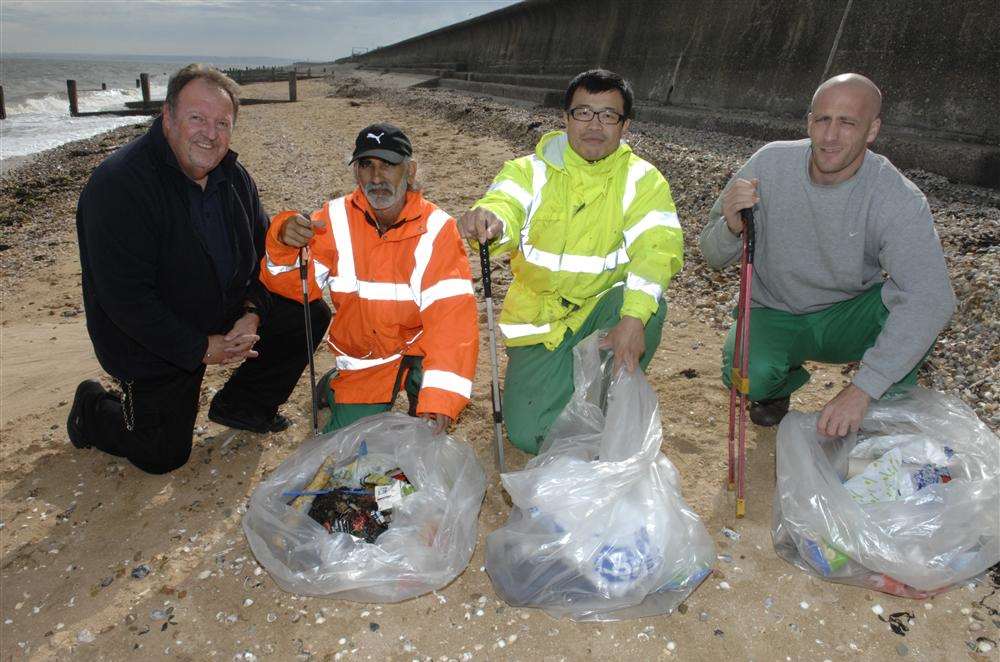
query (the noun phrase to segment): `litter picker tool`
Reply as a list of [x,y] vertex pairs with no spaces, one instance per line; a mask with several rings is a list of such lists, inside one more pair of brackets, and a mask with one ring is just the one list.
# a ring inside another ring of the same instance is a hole
[[318,406],[316,392],[315,363],[313,354],[314,348],[312,332],[311,313],[309,298],[308,267],[308,262],[310,258],[310,252],[308,246],[301,246],[299,253],[299,270],[302,289],[306,344],[310,376],[310,383],[312,426],[312,433],[315,437],[318,432]]
[[479,251],[482,275],[482,283],[488,322],[492,373],[492,397],[493,417],[497,454],[498,468],[500,473],[505,473],[502,424],[502,409],[499,382],[497,348],[491,281],[491,269],[488,242],[481,242]]
[[[740,283],[735,340],[732,359],[728,437],[728,491],[736,490],[736,518],[745,517],[745,486],[747,403],[750,385],[749,380],[750,307],[755,241],[755,229],[752,209],[745,209],[740,212],[744,225],[740,273]],[[738,428],[738,447],[736,436]]]

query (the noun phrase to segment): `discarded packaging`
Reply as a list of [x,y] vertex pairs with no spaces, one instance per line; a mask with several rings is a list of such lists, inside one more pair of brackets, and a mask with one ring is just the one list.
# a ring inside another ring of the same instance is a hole
[[309,439],[254,490],[242,526],[257,560],[284,590],[305,595],[327,596],[364,602],[397,602],[444,587],[465,569],[476,544],[479,509],[485,492],[486,478],[472,448],[445,435],[435,435],[425,420],[395,413],[371,416],[336,432]]
[[596,333],[574,349],[575,395],[551,429],[538,456],[530,460],[523,471],[502,474],[502,481],[515,506],[505,525],[487,536],[486,567],[498,595],[511,605],[537,607],[556,617],[568,617],[574,620],[618,620],[667,613],[676,608],[707,575],[715,557],[714,545],[699,518],[683,501],[675,468],[660,452],[662,433],[656,395],[641,372],[621,371],[610,380],[610,359],[601,360]]
[[900,596],[919,598],[939,593],[980,574],[1000,560],[1000,521],[996,510],[1000,497],[1000,440],[957,398],[916,387],[872,404],[857,435],[831,439],[819,436],[815,430],[816,416],[792,412],[783,421],[778,431],[773,540],[778,554],[801,569],[836,582],[858,585]]

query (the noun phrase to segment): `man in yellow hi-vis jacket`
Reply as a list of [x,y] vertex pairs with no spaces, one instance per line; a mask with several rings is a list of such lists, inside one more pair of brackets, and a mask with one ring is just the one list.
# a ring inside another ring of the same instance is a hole
[[630,84],[617,73],[597,69],[578,74],[568,86],[564,103],[565,131],[548,132],[540,139],[534,154],[506,162],[484,196],[459,221],[462,236],[478,242],[491,240],[493,256],[511,250],[514,278],[504,302],[499,324],[508,353],[503,410],[511,443],[528,452],[536,453],[550,426],[573,394],[572,348],[597,329],[609,329],[604,345],[615,352],[615,369],[646,367],[659,343],[666,312],[664,289],[682,265],[683,236],[667,181],[655,167],[635,155],[621,139],[628,128],[634,97]]

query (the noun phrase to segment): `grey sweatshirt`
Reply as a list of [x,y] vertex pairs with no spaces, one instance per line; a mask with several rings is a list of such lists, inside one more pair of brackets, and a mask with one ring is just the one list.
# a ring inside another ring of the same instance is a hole
[[[772,142],[757,151],[733,178],[758,179],[759,204],[755,207],[756,237],[752,305],[801,314],[816,312],[860,294],[883,281],[883,271],[888,274],[880,296],[890,314],[874,346],[867,350],[852,383],[876,400],[918,363],[955,311],[955,299],[926,197],[883,156],[867,151],[860,169],[850,180],[830,187],[813,184],[808,173],[810,140]],[[739,259],[743,240],[730,232],[723,217],[721,194],[710,211],[709,221],[700,237],[700,246],[709,265],[720,270]]]

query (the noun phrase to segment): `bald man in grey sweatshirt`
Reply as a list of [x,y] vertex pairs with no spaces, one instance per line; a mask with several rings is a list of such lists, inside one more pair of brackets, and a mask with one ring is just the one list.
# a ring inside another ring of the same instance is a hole
[[[814,94],[808,119],[808,140],[769,143],[761,149],[736,173],[710,211],[710,218],[699,240],[708,265],[720,269],[738,260],[742,245],[741,209],[755,209],[756,243],[750,322],[750,416],[759,425],[776,425],[788,410],[789,396],[809,380],[802,363],[808,360],[832,363],[862,362],[851,382],[824,406],[816,424],[820,434],[838,437],[857,430],[871,400],[880,398],[894,383],[914,384],[918,367],[953,314],[956,303],[926,197],[884,157],[868,150],[880,129],[881,92],[868,78],[855,74],[844,74],[824,82]],[[735,325],[724,348],[723,379],[729,385]]]

